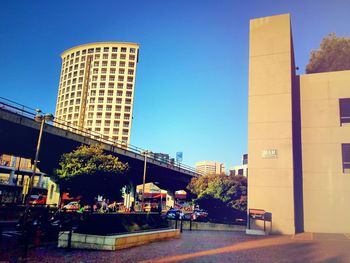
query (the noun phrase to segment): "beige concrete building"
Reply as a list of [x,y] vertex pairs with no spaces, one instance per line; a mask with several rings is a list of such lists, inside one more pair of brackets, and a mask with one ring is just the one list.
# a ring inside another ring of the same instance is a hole
[[62,66],[56,108],[56,122],[65,121],[73,125],[83,127],[89,130],[103,135],[104,138],[120,142],[125,144],[130,142],[130,133],[132,122],[132,118],[135,78],[136,74],[136,67],[138,60],[138,55],[139,45],[134,43],[112,42],[101,42],[97,43],[86,44],[74,47],[65,51],[61,54],[62,62]]
[[195,166],[196,172],[203,174],[219,174],[226,173],[225,166],[225,164],[223,163],[218,162],[214,161],[209,161],[205,160],[205,161],[196,162]]
[[[350,71],[331,72],[296,76],[290,17],[286,14],[250,20],[250,31],[248,138],[249,172],[248,193],[248,209],[263,209],[272,213],[273,232],[278,233],[291,234],[297,232],[321,232],[350,233],[350,211],[348,207],[350,196],[350,121]],[[252,227],[261,226],[257,224]]]

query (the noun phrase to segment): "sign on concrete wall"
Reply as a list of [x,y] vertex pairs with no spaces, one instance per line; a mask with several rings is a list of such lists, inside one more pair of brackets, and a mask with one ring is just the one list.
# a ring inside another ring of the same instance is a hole
[[265,149],[267,150],[263,150],[261,156],[263,157],[261,158],[268,159],[276,159],[278,157],[277,153],[277,149]]

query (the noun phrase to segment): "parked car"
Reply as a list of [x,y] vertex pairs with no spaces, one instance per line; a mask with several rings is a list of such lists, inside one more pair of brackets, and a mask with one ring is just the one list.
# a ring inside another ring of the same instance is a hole
[[44,195],[31,195],[29,200],[29,204],[34,205],[45,205],[46,203],[47,197]]
[[45,205],[47,200],[47,197],[44,195],[39,195],[38,199],[34,200],[33,203],[35,205]]
[[171,208],[173,209],[169,209],[166,214],[166,218],[169,219],[179,219],[181,213],[182,212],[178,209]]
[[68,204],[63,206],[63,210],[64,209],[68,211],[76,211],[80,209],[80,203],[77,201],[73,201],[69,203]]
[[196,221],[208,221],[208,212],[203,209],[195,209],[193,213],[194,213],[193,219]]
[[183,215],[182,219],[187,221],[195,219],[194,218],[193,213],[187,213],[183,214]]

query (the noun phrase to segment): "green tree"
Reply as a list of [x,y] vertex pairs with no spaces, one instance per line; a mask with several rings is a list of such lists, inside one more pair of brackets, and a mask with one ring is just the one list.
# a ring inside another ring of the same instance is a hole
[[337,37],[335,33],[331,33],[321,41],[320,49],[311,51],[309,64],[306,67],[306,73],[314,73],[345,70],[350,70],[350,38],[341,37]]
[[201,200],[209,200],[211,199],[216,202],[219,200],[227,207],[245,211],[247,207],[247,179],[242,176],[228,176],[224,174],[216,175],[218,174],[207,174],[209,175],[200,176],[192,179],[187,188],[189,190],[195,195],[197,196],[196,203],[201,202]]
[[120,189],[128,183],[127,172],[129,164],[120,162],[117,157],[105,154],[100,146],[94,145],[92,146],[81,146],[72,152],[64,154],[62,156],[59,164],[60,168],[55,170],[55,175],[54,179],[60,186],[61,191],[70,193],[70,195],[82,197],[81,202],[84,204],[92,204],[94,199],[98,195],[102,195],[112,199],[120,197],[121,193]]

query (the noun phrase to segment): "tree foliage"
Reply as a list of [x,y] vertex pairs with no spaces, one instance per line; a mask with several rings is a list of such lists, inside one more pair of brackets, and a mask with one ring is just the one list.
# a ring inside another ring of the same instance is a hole
[[245,211],[247,206],[247,179],[242,176],[228,176],[224,174],[216,175],[218,174],[209,174],[207,175],[201,176],[192,179],[190,183],[187,187],[187,189],[197,196],[197,202],[200,202],[201,199],[213,199],[222,201],[227,207]]
[[81,196],[84,203],[88,203],[90,204],[97,195],[103,195],[114,199],[120,196],[120,190],[127,182],[127,178],[126,174],[128,169],[128,164],[121,163],[116,156],[104,154],[102,148],[96,145],[91,146],[81,146],[72,152],[64,154],[62,156],[59,164],[60,168],[55,170],[55,180],[60,186],[61,191],[69,192],[72,196]]
[[314,73],[334,71],[345,70],[350,70],[350,38],[341,37],[337,37],[335,33],[331,33],[321,41],[320,49],[311,51],[309,64],[306,67],[306,73]]

